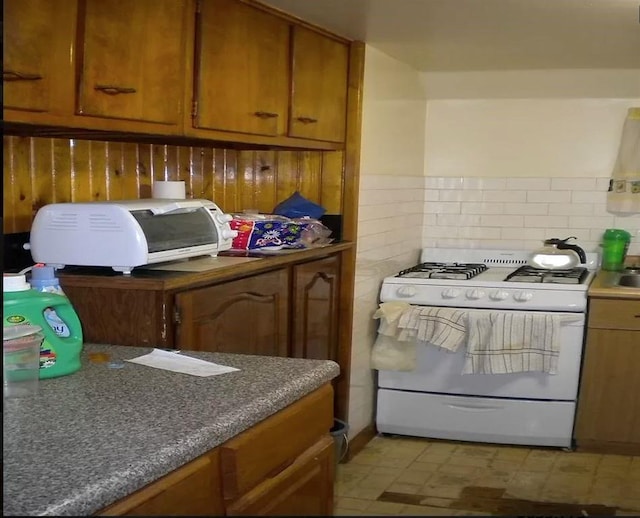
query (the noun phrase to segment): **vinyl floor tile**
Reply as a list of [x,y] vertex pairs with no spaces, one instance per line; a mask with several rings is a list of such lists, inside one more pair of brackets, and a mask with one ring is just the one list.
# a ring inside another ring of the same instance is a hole
[[640,516],[640,457],[569,452],[558,449],[517,446],[477,444],[429,439],[377,436],[347,464],[340,464],[337,470],[335,491],[336,497],[335,515],[452,516],[482,516],[493,515]]

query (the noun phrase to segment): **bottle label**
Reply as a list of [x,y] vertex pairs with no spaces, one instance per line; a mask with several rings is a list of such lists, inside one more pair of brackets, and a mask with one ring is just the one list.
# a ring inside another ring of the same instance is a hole
[[56,364],[57,355],[54,349],[45,337],[41,345],[40,354],[40,369],[46,369],[52,367]]
[[54,309],[50,308],[46,308],[44,312],[44,317],[47,322],[54,332],[60,337],[69,337],[71,333],[67,325],[57,314]]

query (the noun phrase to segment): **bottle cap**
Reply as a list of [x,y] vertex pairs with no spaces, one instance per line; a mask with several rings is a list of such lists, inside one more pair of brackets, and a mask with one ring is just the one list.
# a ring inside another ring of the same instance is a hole
[[33,287],[38,288],[45,286],[52,286],[50,285],[59,286],[59,281],[55,274],[55,269],[51,266],[34,266],[31,271],[31,278],[30,280]]
[[31,285],[26,281],[26,276],[23,274],[8,274],[6,272],[3,276],[3,292],[13,292],[26,291],[31,289]]

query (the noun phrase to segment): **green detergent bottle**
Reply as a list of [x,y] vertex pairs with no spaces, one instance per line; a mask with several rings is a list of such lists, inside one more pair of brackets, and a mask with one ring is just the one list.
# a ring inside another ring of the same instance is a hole
[[[44,335],[43,341],[41,345],[39,379],[58,377],[74,373],[80,369],[80,354],[83,342],[81,325],[77,314],[66,296],[53,293],[43,293],[31,288],[24,275],[16,274],[3,274],[3,327],[21,324],[30,324],[40,326]],[[45,317],[45,311],[55,310],[55,314],[66,326],[69,331],[62,336],[53,329]]]

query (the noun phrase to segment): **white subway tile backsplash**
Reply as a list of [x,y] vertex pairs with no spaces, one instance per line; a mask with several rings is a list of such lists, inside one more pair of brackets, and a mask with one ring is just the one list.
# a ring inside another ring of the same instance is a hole
[[[439,200],[445,202],[451,202],[455,201],[466,202],[473,201],[478,202],[482,200],[482,191],[478,190],[477,191],[465,190],[440,190],[439,193]],[[426,196],[424,200],[427,200]],[[428,192],[433,192],[429,190]]]
[[426,213],[441,214],[460,214],[460,202],[431,202],[424,204]]
[[463,177],[425,177],[424,182],[425,189],[461,189],[463,182]]
[[475,215],[460,215],[440,214],[436,214],[436,221],[438,226],[477,226],[479,223],[479,216]]
[[466,227],[452,226],[436,226],[434,227],[430,227],[427,232],[429,236],[438,238],[453,237],[458,237],[459,230],[460,230]]
[[545,216],[549,214],[549,205],[545,203],[504,203],[504,214],[537,215]]
[[482,200],[488,202],[511,202],[515,203],[519,202],[523,203],[526,202],[527,191],[521,191],[491,190],[482,191]]
[[[606,211],[606,191],[609,181],[609,177],[528,177],[524,178],[448,177],[426,177],[425,182],[423,232],[422,246],[444,246],[445,241],[452,246],[488,247],[491,241],[498,245],[502,242],[504,247],[539,245],[541,240],[553,236],[580,234],[580,242],[592,247],[596,247],[605,228],[624,228],[636,235],[640,228],[640,216],[616,217]],[[498,241],[477,233],[473,241],[475,229],[483,228],[502,229]],[[640,233],[637,237],[637,244],[632,241],[631,252],[634,244],[640,251]],[[456,206],[449,203],[460,202],[460,213],[456,214]]]
[[549,237],[548,232],[543,228],[531,228],[504,228],[500,229],[502,239],[513,241],[521,239],[542,241]]
[[577,229],[590,229],[596,227],[600,227],[604,229],[611,228],[613,224],[614,218],[613,216],[608,216],[598,217],[590,216],[586,217],[580,216],[571,216],[568,223],[567,227]]
[[[443,192],[452,192],[450,191],[440,191],[436,189],[426,189],[424,193],[424,198],[425,202],[430,201],[439,201],[441,196]],[[449,200],[442,200],[445,201],[451,201]]]
[[[482,226],[480,227],[463,227],[459,228],[457,237],[467,239],[493,239],[497,240],[501,238],[501,228]],[[450,238],[454,235],[449,234]]]
[[547,191],[551,189],[551,178],[521,178],[515,177],[513,178],[508,178],[506,188],[508,190],[527,190],[525,191],[538,190]]
[[594,214],[594,205],[586,203],[573,203],[561,204],[551,203],[549,206],[549,215],[589,216]]
[[468,178],[463,178],[462,185],[464,190],[492,190],[490,189],[498,190],[502,190],[506,189],[507,183],[507,179],[503,178],[488,178],[470,177]]
[[464,214],[478,214],[476,215],[485,214],[493,215],[500,214],[504,214],[504,203],[488,202],[475,203],[473,202],[464,202],[461,207],[461,213]]
[[524,221],[524,226],[529,227],[542,227],[540,226],[551,228],[567,228],[568,226],[569,218],[566,216],[525,216]]
[[527,191],[527,203],[545,202],[548,203],[569,203],[571,200],[571,191],[545,191],[542,190],[538,191]]
[[524,226],[524,217],[519,215],[510,215],[508,218],[503,216],[498,216],[484,215],[480,217],[480,225],[485,226],[496,227],[500,228],[505,227],[518,227],[520,228]]
[[426,227],[433,227],[438,226],[438,222],[437,215],[433,214],[425,213],[423,217],[423,226]]
[[411,201],[407,201],[400,204],[399,203],[399,207],[402,213],[409,215],[413,214],[417,214],[422,215],[424,211],[425,202],[421,200],[417,201]]
[[554,190],[581,191],[592,191],[596,190],[597,178],[553,178],[551,182],[551,189]]
[[594,189],[595,190],[581,191],[572,191],[571,196],[571,203],[591,203],[606,202],[605,193]]

